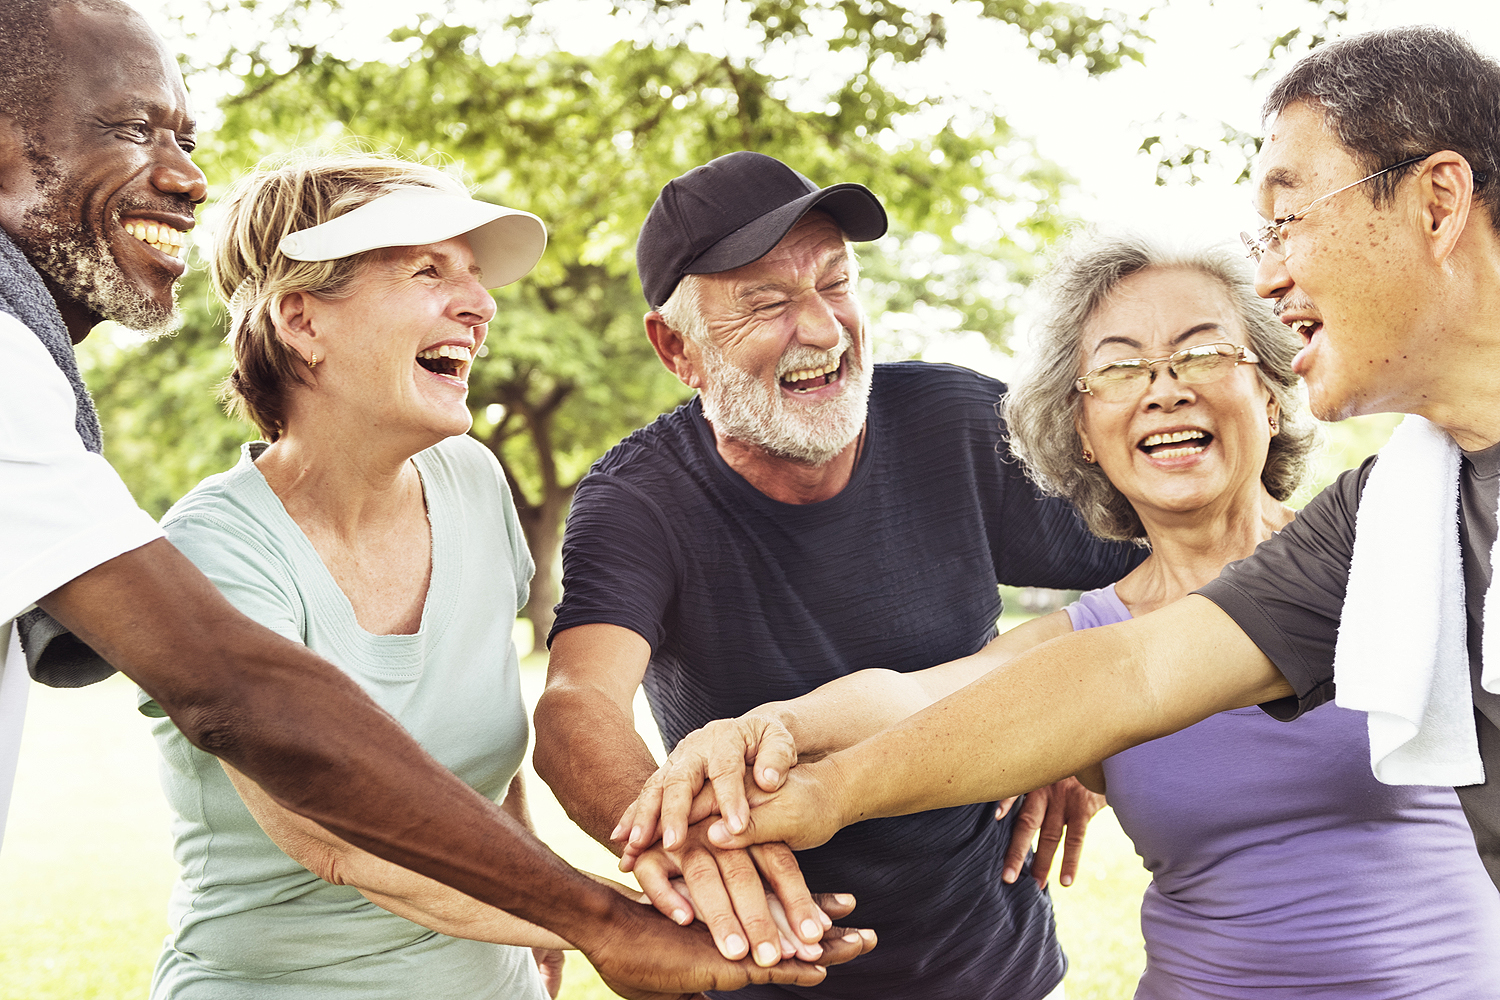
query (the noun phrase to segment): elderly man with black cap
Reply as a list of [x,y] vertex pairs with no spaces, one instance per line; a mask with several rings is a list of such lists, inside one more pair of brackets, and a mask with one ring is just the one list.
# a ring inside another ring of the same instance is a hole
[[[664,364],[699,396],[614,447],[579,485],[564,542],[565,595],[553,630],[548,685],[537,711],[536,765],[577,822],[606,842],[656,763],[632,727],[632,693],[642,681],[668,747],[702,725],[871,666],[906,671],[976,652],[995,634],[999,583],[1079,588],[1117,578],[1135,554],[1094,540],[1064,503],[1040,499],[1006,455],[994,407],[1002,384],[962,368],[915,363],[872,365],[851,241],[872,241],[886,232],[886,214],[873,193],[856,183],[820,187],[770,156],[737,151],[689,172],[666,185],[643,226],[636,256],[647,303],[646,332]],[[695,826],[684,843],[647,849],[635,862],[635,874],[660,908],[680,920],[703,916],[727,956],[751,954],[764,965],[779,956],[757,867],[784,904],[799,937],[815,941],[823,921],[801,884],[856,895],[858,922],[879,932],[883,945],[851,966],[834,969],[813,996],[1039,999],[1057,989],[1065,968],[1044,888],[1004,859],[1016,814],[992,823],[990,806],[973,806],[861,824],[796,859],[781,844],[758,847],[754,856],[711,848]],[[748,995],[786,996],[771,986]]]

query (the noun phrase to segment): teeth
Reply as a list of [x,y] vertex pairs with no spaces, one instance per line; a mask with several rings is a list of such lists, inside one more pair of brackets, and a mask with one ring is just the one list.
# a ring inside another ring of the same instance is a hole
[[472,361],[472,353],[469,348],[453,345],[441,345],[434,348],[429,348],[418,353],[417,358],[431,360],[441,358],[448,358],[467,363]]
[[1291,329],[1300,335],[1310,332],[1313,327],[1317,325],[1317,321],[1305,319],[1296,321],[1291,324]]
[[168,225],[141,221],[128,221],[123,223],[123,227],[127,233],[168,256],[180,257],[187,242],[187,234]]
[[825,366],[817,368],[810,368],[784,373],[780,377],[782,381],[791,382],[801,381],[827,375],[838,370],[839,364],[839,359],[835,358]]
[[1141,447],[1151,447],[1163,444],[1167,444],[1190,440],[1205,438],[1207,434],[1198,430],[1186,430],[1163,434],[1157,434],[1149,436],[1141,442]]

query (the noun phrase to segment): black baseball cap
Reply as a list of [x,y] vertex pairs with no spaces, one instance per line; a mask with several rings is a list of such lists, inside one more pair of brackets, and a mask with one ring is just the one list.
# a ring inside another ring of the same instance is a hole
[[822,188],[773,157],[746,150],[723,155],[674,179],[663,188],[643,224],[636,251],[638,272],[646,299],[653,309],[665,303],[685,274],[709,274],[730,270],[758,260],[774,248],[800,218],[815,207],[830,214],[850,240],[861,242],[878,239],[888,230],[885,208],[869,189],[857,183],[841,183]]

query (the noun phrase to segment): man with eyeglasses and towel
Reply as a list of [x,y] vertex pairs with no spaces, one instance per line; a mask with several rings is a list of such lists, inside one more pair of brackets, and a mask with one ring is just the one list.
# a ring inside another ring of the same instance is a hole
[[1490,877],[1500,884],[1500,625],[1490,610],[1500,458],[1500,186],[1490,176],[1500,162],[1500,67],[1451,30],[1407,26],[1354,36],[1310,53],[1274,88],[1263,109],[1270,128],[1258,162],[1255,204],[1269,224],[1244,240],[1258,263],[1257,290],[1305,340],[1296,362],[1317,416],[1331,420],[1380,411],[1410,414],[1379,458],[1343,475],[1276,536],[1194,595],[1133,621],[1064,636],[1000,666],[979,682],[849,750],[792,770],[777,796],[751,810],[745,833],[718,822],[707,834],[721,848],[769,840],[810,847],[850,821],[997,798],[1037,786],[1220,711],[1254,704],[1287,721],[1329,699],[1369,714],[1372,768],[1384,782],[1456,786]]

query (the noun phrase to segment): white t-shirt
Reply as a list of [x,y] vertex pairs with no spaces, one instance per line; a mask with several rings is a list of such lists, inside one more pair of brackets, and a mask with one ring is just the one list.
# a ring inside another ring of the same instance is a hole
[[[10,621],[52,590],[110,559],[162,536],[154,520],[137,505],[113,468],[99,455],[86,451],[75,428],[76,402],[72,387],[36,335],[8,313],[0,313],[0,639],[8,639]],[[18,676],[5,683],[6,662],[15,642],[0,641],[0,838],[2,834],[20,733],[21,710],[27,685]],[[13,669],[25,670],[18,653]]]

